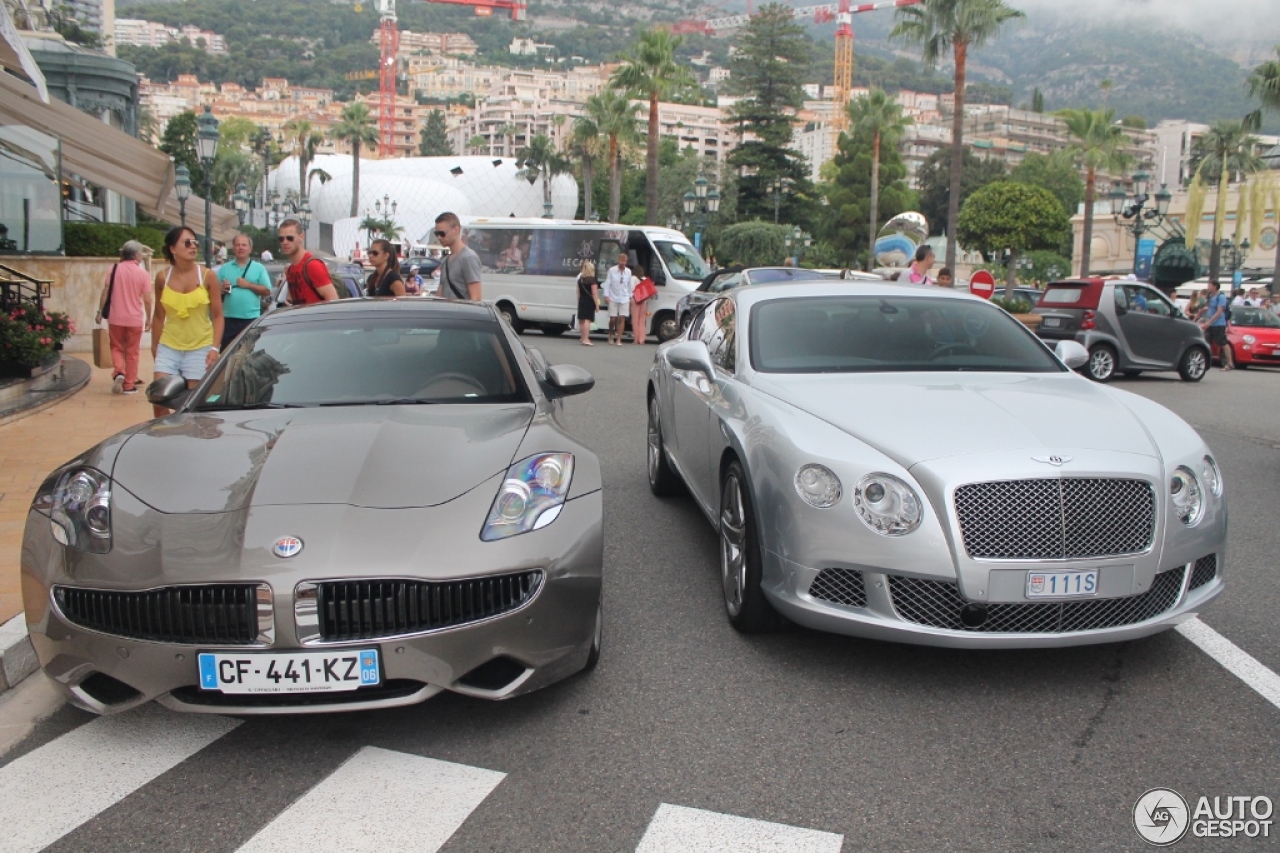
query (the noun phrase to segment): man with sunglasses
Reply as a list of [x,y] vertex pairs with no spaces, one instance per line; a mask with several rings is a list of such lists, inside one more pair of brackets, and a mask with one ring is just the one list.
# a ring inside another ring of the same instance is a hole
[[304,233],[298,220],[290,218],[280,223],[278,233],[281,255],[290,262],[285,272],[289,296],[288,300],[291,305],[298,305],[338,300],[338,293],[330,278],[327,266],[323,261],[311,255],[305,248]]
[[456,214],[447,211],[436,218],[434,235],[442,246],[450,251],[440,268],[439,285],[436,296],[451,300],[482,301],[481,262],[476,252],[464,243],[460,221]]

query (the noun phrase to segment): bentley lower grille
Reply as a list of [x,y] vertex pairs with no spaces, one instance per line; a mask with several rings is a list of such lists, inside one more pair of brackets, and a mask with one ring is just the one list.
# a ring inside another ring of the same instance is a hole
[[177,586],[140,591],[111,591],[58,586],[53,589],[58,608],[68,621],[78,626],[111,635],[138,640],[177,644],[247,645],[266,641],[272,632],[270,593],[268,587],[251,584]]
[[[373,580],[320,582],[314,585],[318,639],[326,642],[360,640],[411,634],[459,626],[497,616],[517,609],[533,598],[542,583],[542,572],[537,570],[475,579],[452,581]],[[307,634],[305,627],[300,624],[300,634]]]
[[1217,577],[1217,554],[1210,554],[1196,560],[1193,567],[1191,579],[1189,585],[1189,589],[1196,589],[1209,583]]
[[1141,553],[1150,547],[1154,537],[1156,500],[1153,486],[1144,480],[1064,477],[1058,478],[1000,481],[964,485],[955,490],[955,506],[966,551],[973,559],[1012,560],[1048,560],[1093,558]]
[[814,599],[857,607],[865,607],[867,603],[862,571],[836,568],[834,569],[823,569],[810,585],[809,594]]
[[941,629],[982,633],[1067,633],[1110,628],[1136,624],[1156,617],[1172,608],[1179,600],[1185,575],[1185,566],[1156,575],[1150,591],[1136,595],[1120,598],[1054,602],[1000,603],[986,605],[986,618],[979,626],[965,625],[960,612],[970,603],[961,596],[955,583],[894,576],[889,576],[889,588],[894,609],[906,621]]

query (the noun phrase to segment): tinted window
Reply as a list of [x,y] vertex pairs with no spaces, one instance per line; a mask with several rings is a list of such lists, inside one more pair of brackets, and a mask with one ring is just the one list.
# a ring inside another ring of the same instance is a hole
[[196,407],[356,405],[397,402],[488,403],[529,401],[529,397],[496,322],[449,322],[436,319],[375,320],[352,318],[261,326],[247,331],[238,341]]
[[1063,370],[1046,348],[1017,321],[995,307],[966,300],[920,297],[849,296],[778,299],[759,303],[752,308],[749,345],[752,364],[757,371],[811,373],[838,372],[957,371],[1057,372]]
[[1280,328],[1280,319],[1269,310],[1249,307],[1232,307],[1231,324],[1238,326],[1273,328]]
[[710,333],[703,336],[714,364],[730,373],[736,370],[736,306],[731,299],[721,299],[708,309],[705,324]]
[[654,243],[672,277],[682,280],[701,281],[712,271],[691,244],[663,241],[655,241]]
[[739,286],[742,282],[742,273],[738,272],[733,272],[718,276],[711,281],[706,292],[717,293]]
[[801,269],[761,269],[750,271],[749,276],[752,284],[758,284],[788,281],[802,281],[825,280],[827,277],[815,272]]
[[1061,306],[1072,305],[1080,302],[1084,289],[1080,287],[1050,287],[1043,295],[1040,304],[1048,306],[1055,305]]

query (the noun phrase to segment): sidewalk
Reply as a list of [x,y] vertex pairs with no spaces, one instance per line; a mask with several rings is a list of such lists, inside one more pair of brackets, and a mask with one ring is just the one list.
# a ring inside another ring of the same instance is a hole
[[[77,454],[122,429],[150,418],[152,410],[141,389],[137,395],[111,395],[111,370],[93,368],[93,377],[83,389],[57,405],[11,424],[0,426],[0,625],[22,611],[19,575],[22,534],[29,506],[35,491],[51,471]],[[139,371],[140,385],[145,386],[153,372],[149,347],[144,347]],[[91,355],[77,354],[68,357],[91,362]]]

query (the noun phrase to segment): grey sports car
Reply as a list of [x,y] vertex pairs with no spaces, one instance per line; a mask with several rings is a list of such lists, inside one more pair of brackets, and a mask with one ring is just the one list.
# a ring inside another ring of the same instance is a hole
[[658,349],[648,383],[648,471],[651,490],[664,496],[684,485],[719,533],[722,589],[729,620],[742,631],[765,631],[785,619],[820,630],[921,644],[964,647],[1055,646],[1116,641],[1156,633],[1192,616],[1221,592],[1228,515],[1222,476],[1205,442],[1181,418],[1145,398],[1092,383],[1072,372],[1088,355],[1075,341],[1060,342],[1055,353],[1003,310],[966,294],[906,284],[797,284],[736,289],[707,305],[680,337]]
[[602,499],[598,459],[561,426],[561,397],[590,390],[595,380],[579,367],[546,364],[539,352],[525,348],[491,306],[415,299],[346,301],[277,311],[248,329],[197,389],[187,393],[180,378],[154,383],[147,394],[177,411],[112,437],[53,472],[38,492],[27,518],[21,562],[25,614],[40,664],[79,707],[110,714],[153,699],[184,711],[260,713],[363,709],[415,703],[446,689],[493,700],[526,693],[593,665],[601,648]]

